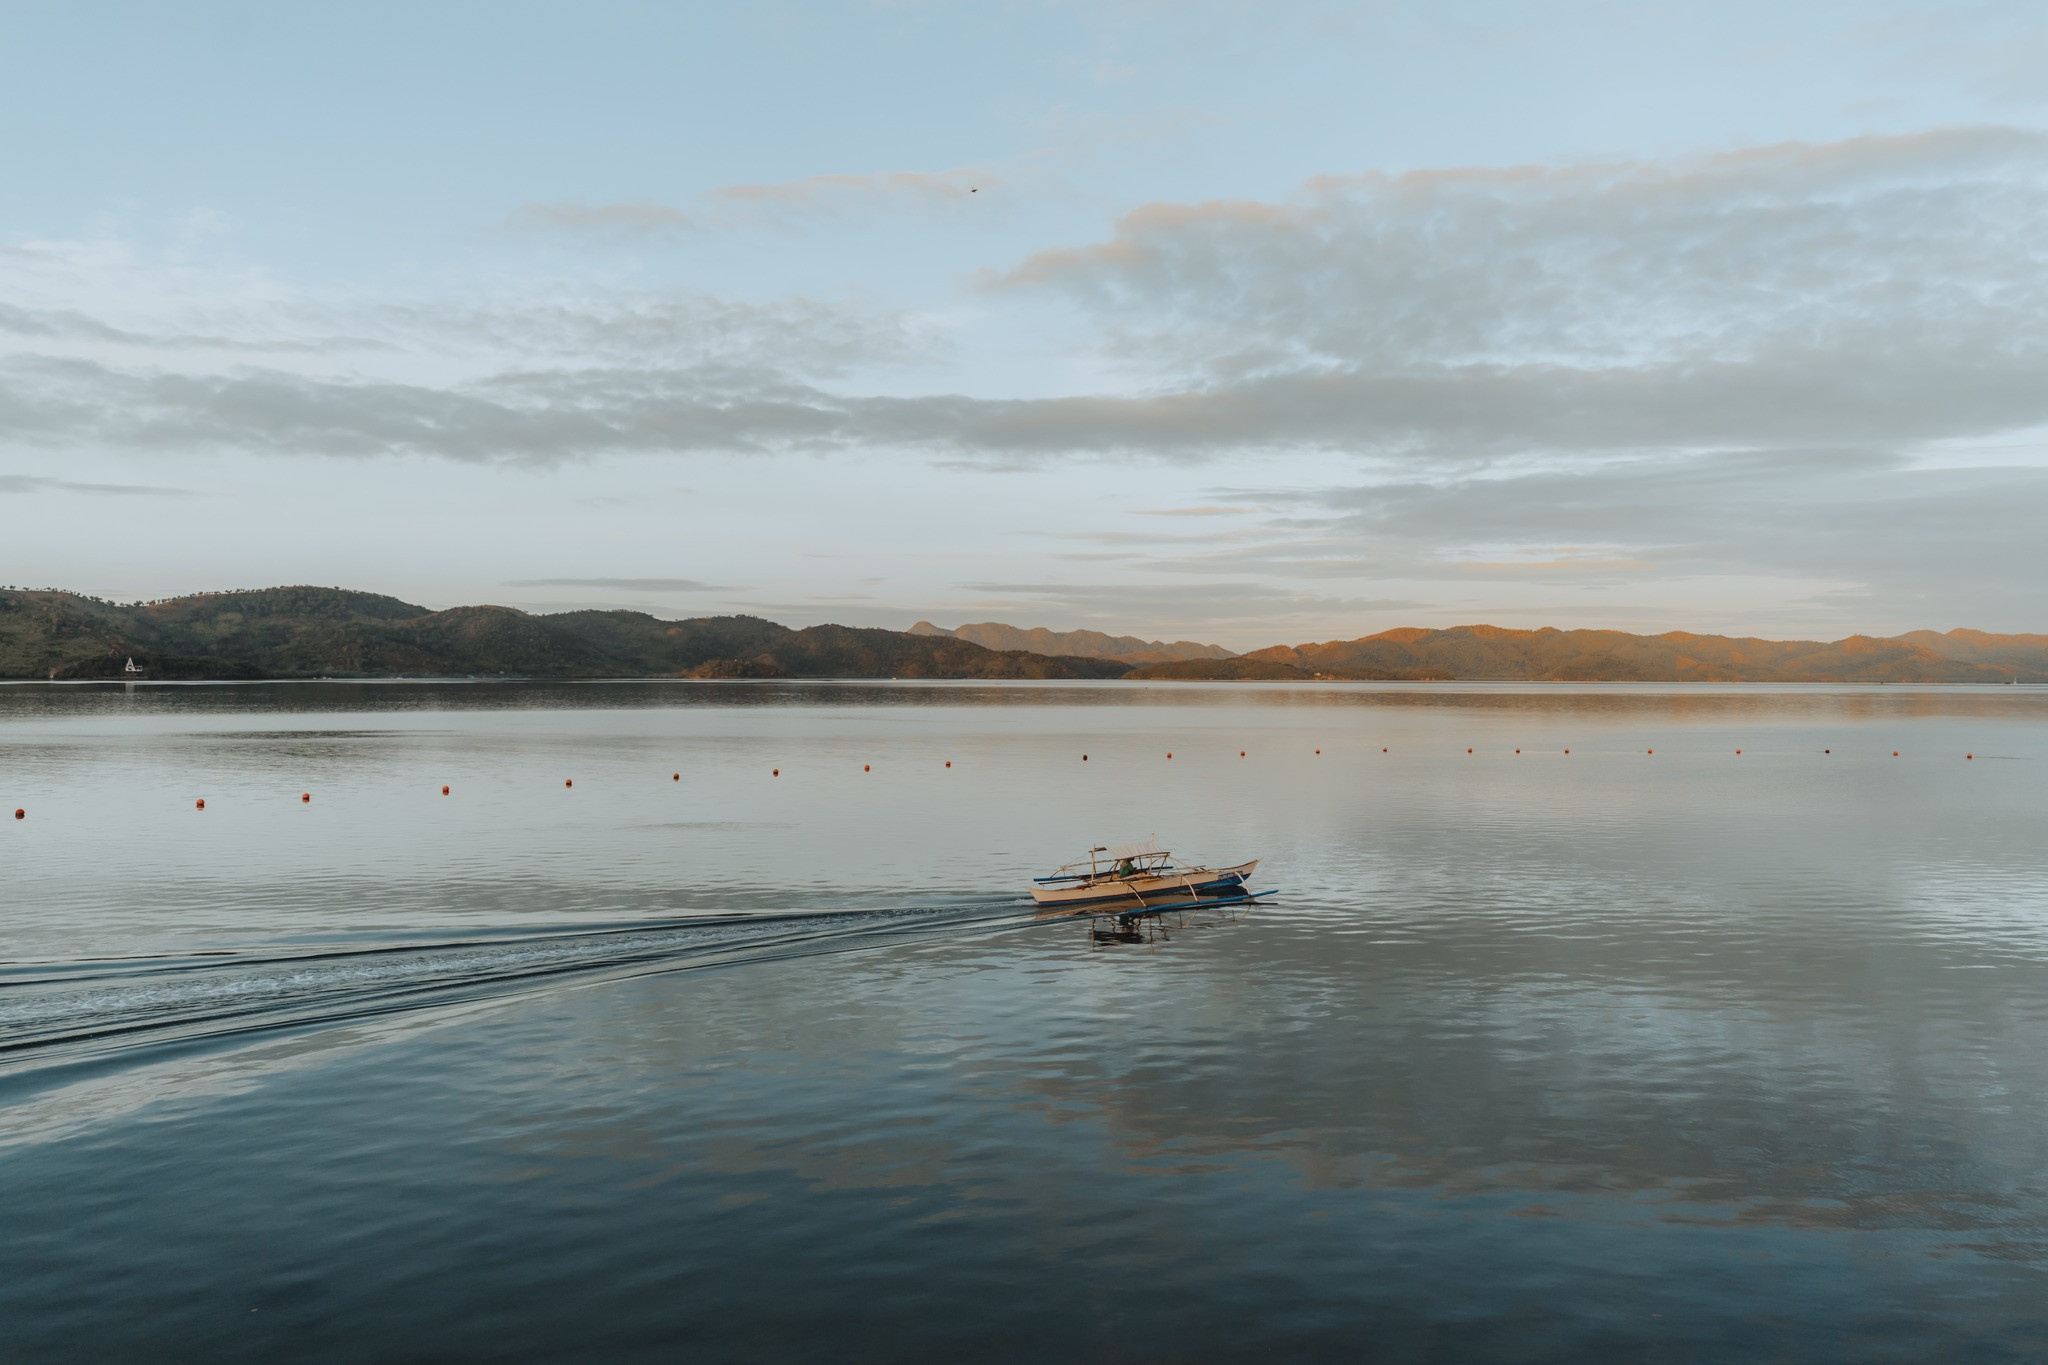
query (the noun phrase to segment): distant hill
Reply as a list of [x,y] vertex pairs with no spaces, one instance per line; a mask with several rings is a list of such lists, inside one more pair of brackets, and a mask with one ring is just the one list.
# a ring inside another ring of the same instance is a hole
[[[1854,636],[1832,642],[1780,641],[1675,633],[1647,636],[1611,631],[1518,630],[1479,625],[1437,630],[1405,627],[1358,639],[1266,648],[1235,656],[1215,645],[1150,642],[1089,632],[1025,631],[988,622],[949,633],[922,621],[911,633],[828,625],[793,629],[750,615],[667,620],[631,611],[580,611],[538,615],[503,606],[468,606],[438,611],[371,593],[304,586],[194,595],[146,604],[119,604],[61,591],[0,589],[0,678],[120,678],[130,657],[153,679],[212,679],[407,676],[672,677],[1129,678],[1139,680],[1469,679],[1514,681],[2048,683],[2048,636],[1919,631],[1893,638]],[[1208,652],[1132,665],[1146,655],[1175,650]],[[1076,646],[1122,654],[1045,653]],[[1026,647],[986,647],[1016,639]]]
[[1997,635],[1968,629],[1956,629],[1943,634],[1925,630],[1910,632],[1895,639],[1916,645],[1949,660],[2013,667],[2018,672],[2038,671],[2040,659],[2048,655],[2048,635],[2034,634]]
[[908,631],[913,635],[950,636],[996,650],[1029,652],[1048,655],[1113,659],[1126,664],[1137,665],[1192,659],[1224,659],[1233,657],[1233,652],[1220,646],[1186,641],[1146,641],[1133,636],[1111,636],[1101,632],[1086,630],[1055,632],[1042,627],[1025,629],[994,622],[965,624],[950,631],[921,620]]
[[1774,641],[1672,632],[1653,636],[1594,630],[1520,630],[1478,625],[1439,630],[1402,628],[1354,640],[1266,648],[1220,662],[1187,661],[1146,666],[1125,675],[1131,679],[1289,678],[1514,680],[1519,681],[1846,682],[2048,682],[2048,636],[1921,631],[1890,639],[1856,635],[1834,642]]
[[117,604],[62,591],[0,590],[0,678],[121,677],[130,657],[151,677],[179,679],[336,676],[715,677],[1094,678],[1121,676],[1126,667],[1110,660],[986,649],[967,640],[829,625],[794,630],[757,617],[731,616],[671,621],[629,611],[584,611],[537,615],[502,606],[466,606],[438,612],[380,595],[331,588],[289,587],[198,595],[145,604]]

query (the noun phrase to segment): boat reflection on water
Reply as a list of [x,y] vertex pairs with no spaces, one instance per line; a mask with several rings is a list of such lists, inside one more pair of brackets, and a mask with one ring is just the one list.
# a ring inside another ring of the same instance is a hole
[[1090,848],[1087,859],[1063,866],[1050,875],[1034,879],[1031,893],[1041,919],[1086,917],[1091,921],[1091,942],[1144,942],[1166,937],[1168,927],[1185,927],[1190,913],[1213,910],[1227,915],[1257,903],[1275,891],[1249,892],[1244,888],[1259,859],[1223,868],[1175,865],[1171,854],[1153,839],[1138,843]]

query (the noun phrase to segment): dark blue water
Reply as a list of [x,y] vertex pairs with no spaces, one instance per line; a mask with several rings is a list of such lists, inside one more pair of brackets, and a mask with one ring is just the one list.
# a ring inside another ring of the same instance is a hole
[[[2048,1350],[2048,698],[2026,689],[1247,688],[777,686],[0,688],[0,806],[29,812],[0,829],[0,1339],[22,1360],[475,1358],[2031,1360]],[[1028,876],[1098,843],[1153,834],[1194,858],[1265,858],[1256,881],[1283,894],[1253,914],[1198,919],[1147,945],[1095,946],[1078,923],[1034,923],[1019,893]]]

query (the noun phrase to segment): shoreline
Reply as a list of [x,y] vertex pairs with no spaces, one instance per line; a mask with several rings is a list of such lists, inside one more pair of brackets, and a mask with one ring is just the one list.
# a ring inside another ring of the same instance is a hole
[[1035,688],[1065,687],[1268,688],[1357,688],[1415,690],[1480,687],[1817,689],[1972,690],[2048,689],[2048,680],[1970,681],[1908,681],[1837,679],[1641,679],[1465,678],[1407,679],[1331,678],[1282,679],[945,677],[911,677],[850,674],[740,678],[710,678],[667,675],[599,675],[595,676],[378,674],[355,676],[286,676],[259,678],[0,678],[0,687],[233,687],[295,685],[574,685],[671,684],[695,687],[751,687],[826,684],[966,685]]

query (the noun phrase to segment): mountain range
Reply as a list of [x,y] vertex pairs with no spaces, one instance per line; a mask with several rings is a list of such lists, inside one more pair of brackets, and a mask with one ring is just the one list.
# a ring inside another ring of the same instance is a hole
[[630,611],[580,611],[540,615],[500,606],[468,606],[436,611],[377,594],[319,587],[288,587],[189,596],[149,603],[119,604],[61,591],[0,590],[0,677],[60,679],[122,677],[131,657],[147,677],[171,679],[350,676],[702,677],[1100,678],[1120,676],[1127,666],[1103,660],[995,650],[951,638],[825,625],[794,630],[757,617],[731,616],[672,621]]
[[1226,660],[1169,662],[1134,670],[1126,678],[1303,680],[1316,678],[1541,681],[1821,682],[2048,682],[2048,635],[1995,635],[1972,630],[1920,631],[1889,638],[1856,635],[1832,642],[1778,641],[1672,632],[1653,636],[1601,630],[1514,629],[1477,625],[1444,629],[1400,628],[1353,640],[1265,648]]
[[994,650],[1018,650],[1044,654],[1113,659],[1133,666],[1193,659],[1221,659],[1233,657],[1233,652],[1221,646],[1187,641],[1165,642],[1143,640],[1134,636],[1114,636],[1091,630],[1056,632],[1043,627],[1024,629],[996,622],[971,623],[947,630],[922,619],[909,628],[913,635],[950,636]]
[[1763,640],[1675,632],[1651,636],[1599,630],[1511,629],[1480,625],[1442,629],[1402,628],[1351,640],[1273,646],[1237,656],[1219,646],[980,623],[947,631],[922,621],[907,632],[825,625],[794,629],[751,615],[668,620],[629,610],[535,614],[504,606],[468,606],[436,611],[386,596],[335,588],[298,586],[197,595],[126,605],[59,590],[0,589],[0,678],[124,678],[129,659],[150,679],[207,679],[408,676],[773,678],[780,677],[1016,678],[1170,680],[1454,679],[1514,681],[2048,683],[2048,635],[2000,635],[1965,629],[1820,642]]

